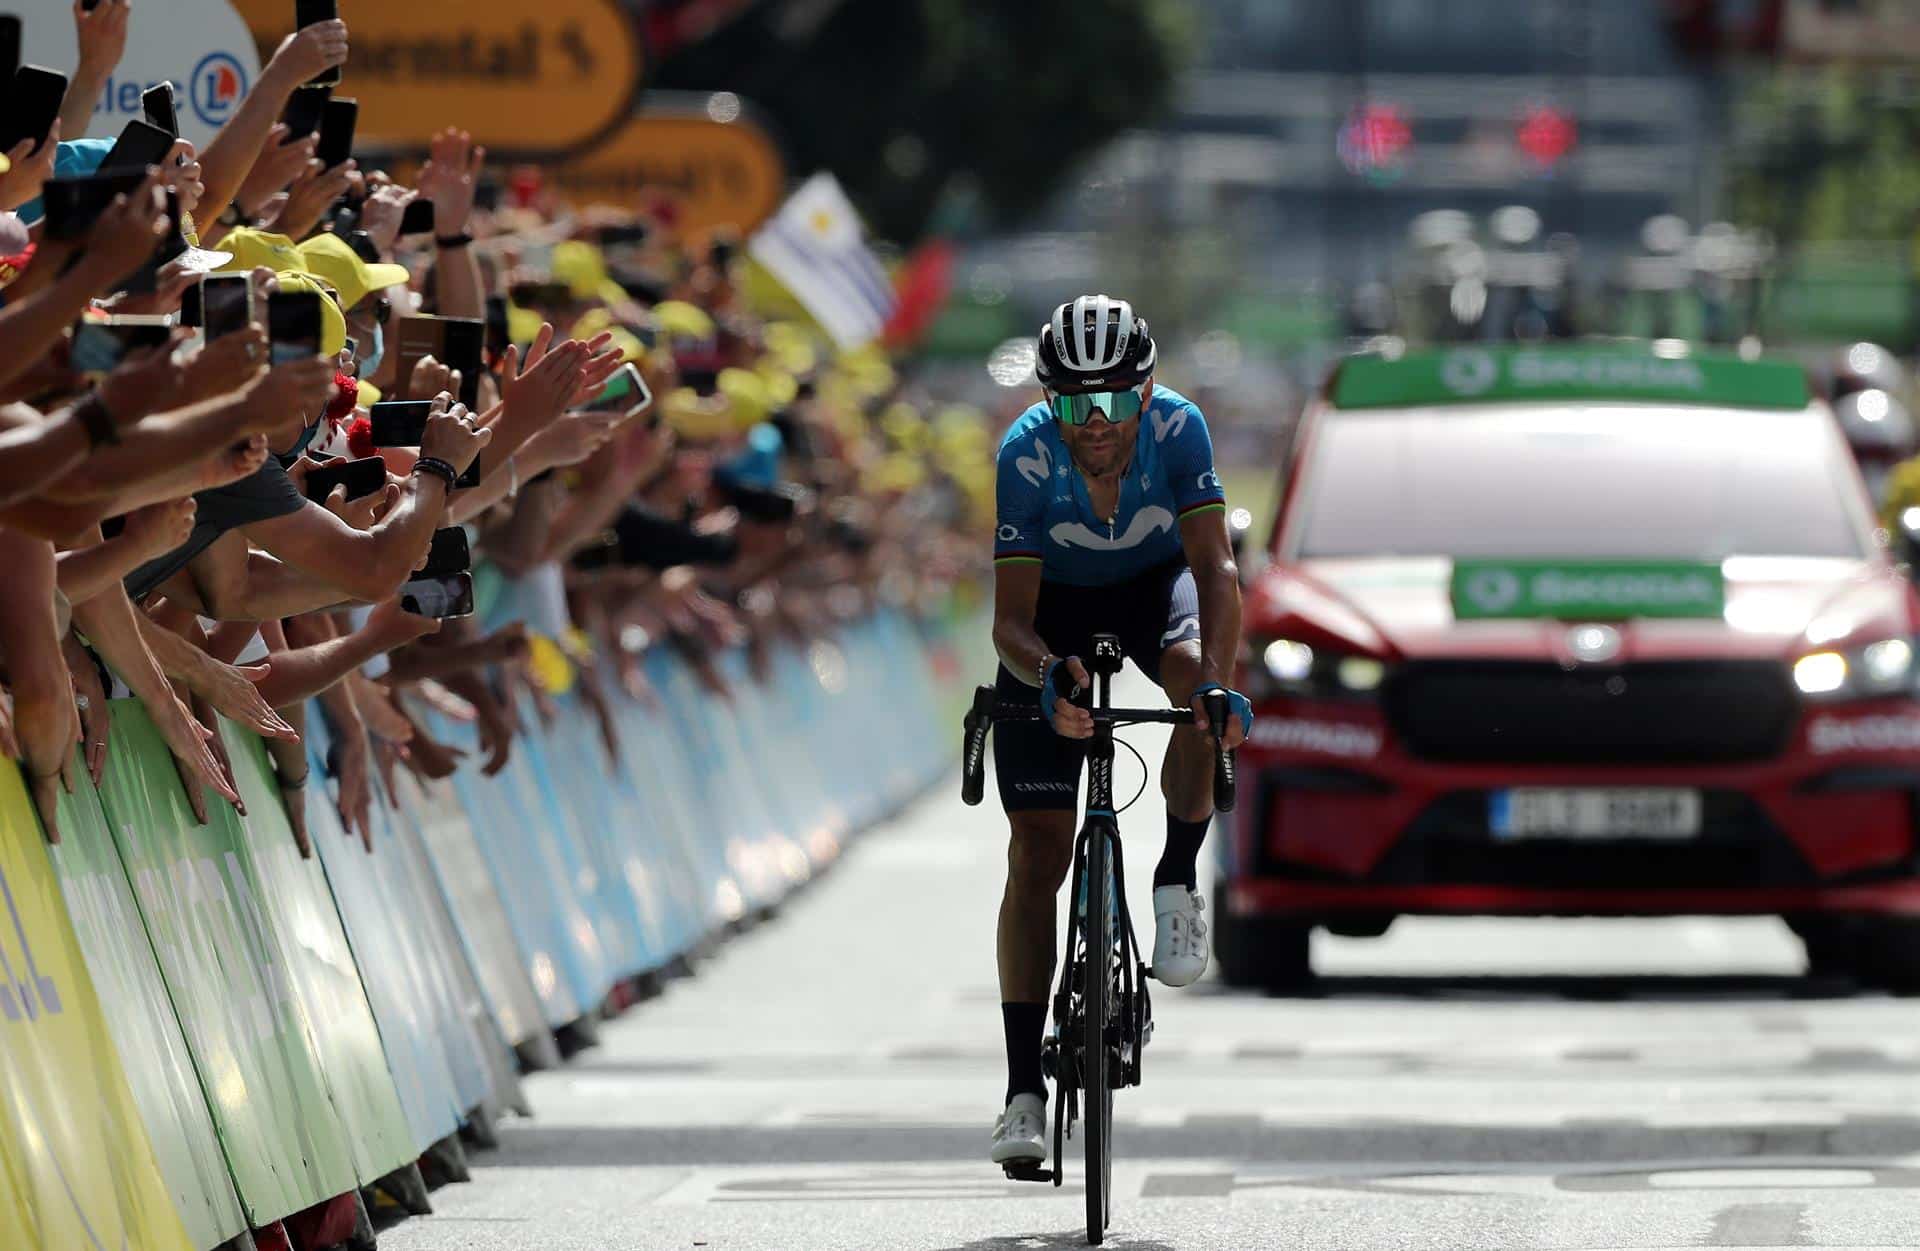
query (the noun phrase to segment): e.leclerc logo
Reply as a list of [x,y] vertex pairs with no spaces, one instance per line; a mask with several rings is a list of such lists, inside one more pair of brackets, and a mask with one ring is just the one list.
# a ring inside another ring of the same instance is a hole
[[246,94],[250,86],[245,68],[236,56],[224,51],[214,51],[203,57],[194,70],[188,85],[188,93],[195,116],[204,124],[211,127],[223,125]]

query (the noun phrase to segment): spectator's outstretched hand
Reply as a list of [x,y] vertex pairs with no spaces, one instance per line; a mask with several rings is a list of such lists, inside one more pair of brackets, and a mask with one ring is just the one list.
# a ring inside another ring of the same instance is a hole
[[468,132],[450,128],[436,136],[431,145],[431,158],[417,180],[420,193],[435,202],[435,233],[443,238],[464,233],[471,217],[478,182],[485,160],[485,148],[475,146]]
[[98,264],[110,283],[116,283],[138,269],[152,257],[159,243],[171,227],[158,171],[151,171],[147,180],[131,193],[119,196],[102,214],[88,235],[85,256]]
[[259,694],[257,684],[264,681],[271,673],[271,660],[245,666],[228,665],[209,658],[210,664],[194,678],[195,691],[218,712],[262,737],[296,742],[300,739],[294,727],[283,719]]
[[264,434],[256,433],[228,447],[205,461],[200,473],[196,489],[206,490],[228,485],[248,478],[261,469],[269,453],[268,442]]
[[232,333],[213,340],[187,362],[182,383],[181,405],[192,405],[243,390],[257,380],[264,371],[268,357],[268,341],[265,332],[255,326],[244,331]]
[[336,19],[305,27],[286,37],[279,46],[263,74],[284,75],[296,84],[303,84],[331,69],[343,66],[349,58],[350,50],[349,29],[344,21]]
[[24,140],[6,154],[11,164],[10,170],[0,177],[0,210],[12,211],[39,197],[46,182],[53,178],[61,129],[60,123],[56,120],[44,144],[35,152],[35,139]]
[[252,431],[271,432],[320,413],[331,396],[335,375],[333,362],[320,356],[286,362],[270,369],[255,381],[249,399],[251,410],[247,428]]
[[196,501],[190,496],[150,505],[128,514],[122,537],[142,554],[143,559],[150,560],[174,551],[186,543],[192,531],[197,510]]
[[286,143],[290,130],[283,124],[276,124],[272,129],[261,156],[249,170],[234,200],[244,217],[257,217],[275,196],[286,191],[316,157],[317,139],[311,135],[293,143]]
[[427,423],[420,450],[422,457],[441,460],[452,466],[457,474],[465,471],[491,440],[492,430],[477,427],[465,406],[454,402],[450,394],[443,392],[434,400],[434,410]]
[[130,19],[131,0],[99,0],[91,9],[81,0],[76,0],[73,6],[80,66],[90,71],[111,73],[124,58]]
[[408,206],[419,197],[418,191],[389,184],[377,187],[369,194],[361,210],[361,225],[384,256],[391,256],[400,236],[400,229]]

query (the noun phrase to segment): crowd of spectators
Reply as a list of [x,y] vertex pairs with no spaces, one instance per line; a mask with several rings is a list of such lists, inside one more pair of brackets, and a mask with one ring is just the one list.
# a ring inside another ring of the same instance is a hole
[[[730,695],[716,653],[743,646],[761,675],[771,647],[822,637],[884,602],[932,613],[979,575],[991,513],[991,436],[979,413],[930,409],[876,349],[833,353],[803,320],[768,320],[740,294],[747,263],[732,233],[683,231],[671,197],[579,212],[558,203],[536,168],[494,170],[455,118],[409,175],[401,162],[325,161],[310,81],[350,62],[350,31],[336,20],[291,35],[205,150],[178,140],[158,163],[125,165],[133,137],[81,140],[126,44],[127,0],[75,8],[81,58],[45,131],[31,115],[33,81],[15,78],[4,121],[21,139],[0,174],[0,317],[0,749],[20,760],[49,838],[58,841],[57,796],[107,767],[113,697],[137,699],[170,748],[195,811],[240,802],[215,719],[224,715],[265,738],[303,854],[308,803],[330,802],[371,850],[370,809],[400,767],[438,779],[463,766],[498,771],[559,692],[576,691],[617,751],[610,698],[653,700],[640,659],[649,647],[677,648],[716,700]],[[429,709],[477,726],[480,758],[470,761],[427,731]],[[321,785],[302,742],[310,709],[325,718],[332,748]]]

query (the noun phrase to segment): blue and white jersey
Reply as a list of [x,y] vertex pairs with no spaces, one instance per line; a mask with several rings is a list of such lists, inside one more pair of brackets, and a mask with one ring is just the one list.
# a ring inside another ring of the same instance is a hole
[[1045,581],[1087,586],[1109,585],[1127,580],[1182,554],[1179,521],[1195,513],[1224,506],[1224,494],[1214,466],[1211,438],[1199,408],[1175,391],[1157,385],[1143,414],[1134,454],[1122,480],[1117,509],[1111,521],[1096,516],[1052,414],[1044,403],[1035,404],[1007,431],[998,453],[995,563],[1040,563]]

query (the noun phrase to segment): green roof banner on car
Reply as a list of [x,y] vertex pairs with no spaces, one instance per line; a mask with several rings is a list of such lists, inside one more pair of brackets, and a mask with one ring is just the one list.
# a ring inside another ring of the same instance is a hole
[[1333,389],[1333,405],[1345,409],[1400,407],[1437,404],[1569,400],[1647,401],[1745,408],[1798,409],[1810,402],[1805,377],[1799,366],[1783,361],[1749,361],[1725,354],[1656,355],[1647,345],[1605,345],[1552,347],[1466,347],[1409,353],[1396,359],[1373,356],[1354,357],[1341,364]]
[[1679,562],[1504,560],[1459,560],[1454,563],[1451,586],[1452,605],[1457,620],[1536,618],[1568,620],[1620,620],[1636,618],[1720,618],[1725,608],[1724,578],[1719,564]]

